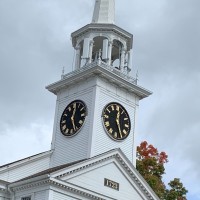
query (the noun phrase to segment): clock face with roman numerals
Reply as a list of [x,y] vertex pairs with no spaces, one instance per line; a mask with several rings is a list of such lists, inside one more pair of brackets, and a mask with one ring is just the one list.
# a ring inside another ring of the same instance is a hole
[[71,102],[65,109],[61,117],[60,122],[60,129],[61,133],[65,136],[74,136],[80,130],[84,123],[87,115],[87,110],[86,106],[84,102],[80,100],[76,100],[72,102]]
[[130,133],[131,125],[130,118],[126,110],[123,106],[118,103],[109,103],[104,109],[102,114],[103,122],[105,128],[107,133],[112,139],[121,141],[128,137],[129,133]]

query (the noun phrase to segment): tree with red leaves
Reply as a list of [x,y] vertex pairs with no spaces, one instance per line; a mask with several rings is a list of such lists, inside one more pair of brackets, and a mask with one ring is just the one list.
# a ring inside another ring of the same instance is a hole
[[137,148],[137,154],[136,167],[137,169],[150,186],[158,196],[160,199],[171,200],[186,200],[186,196],[187,191],[183,186],[179,179],[176,178],[168,184],[170,187],[170,189],[167,189],[163,181],[162,182],[162,177],[165,172],[164,164],[168,162],[168,157],[166,153],[164,152],[159,153],[157,149],[152,145],[150,145],[145,141],[144,140]]

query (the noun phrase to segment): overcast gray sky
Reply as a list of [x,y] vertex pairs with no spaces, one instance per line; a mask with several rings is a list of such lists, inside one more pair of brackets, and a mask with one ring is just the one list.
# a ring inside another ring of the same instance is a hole
[[[137,134],[136,140],[138,145],[141,141],[146,140],[161,151],[165,151],[169,156],[169,162],[166,166],[166,182],[178,176],[189,191],[188,200],[195,200],[200,199],[200,144],[200,88],[200,11],[200,0],[116,0],[116,24],[134,34],[134,68],[133,75],[139,70],[139,84],[155,93],[150,97],[141,101],[138,115]],[[68,73],[72,70],[73,51],[70,39],[70,33],[91,22],[94,0],[0,0],[0,123],[0,165],[43,151],[49,150],[52,132],[56,97],[52,94],[45,90],[45,86],[60,79],[63,65]]]

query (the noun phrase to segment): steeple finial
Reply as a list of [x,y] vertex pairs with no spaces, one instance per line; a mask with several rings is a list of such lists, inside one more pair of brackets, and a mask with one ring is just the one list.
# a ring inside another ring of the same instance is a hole
[[92,23],[99,23],[114,24],[115,22],[115,0],[96,0],[95,3],[94,11],[93,16]]

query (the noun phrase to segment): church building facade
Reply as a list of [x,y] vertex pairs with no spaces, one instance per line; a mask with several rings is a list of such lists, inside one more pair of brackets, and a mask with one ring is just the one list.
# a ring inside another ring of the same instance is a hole
[[155,200],[159,199],[146,182],[136,170],[136,154],[134,142],[134,133],[136,120],[136,116],[140,100],[149,96],[151,92],[137,85],[137,80],[133,78],[129,75],[132,68],[132,55],[133,35],[130,33],[115,25],[115,0],[95,0],[94,10],[92,22],[76,31],[71,34],[72,40],[72,45],[75,50],[75,62],[73,67],[73,71],[67,74],[63,74],[60,80],[46,87],[51,92],[57,96],[51,150],[1,166],[0,167],[0,200],[83,200],[87,199],[112,200]]

